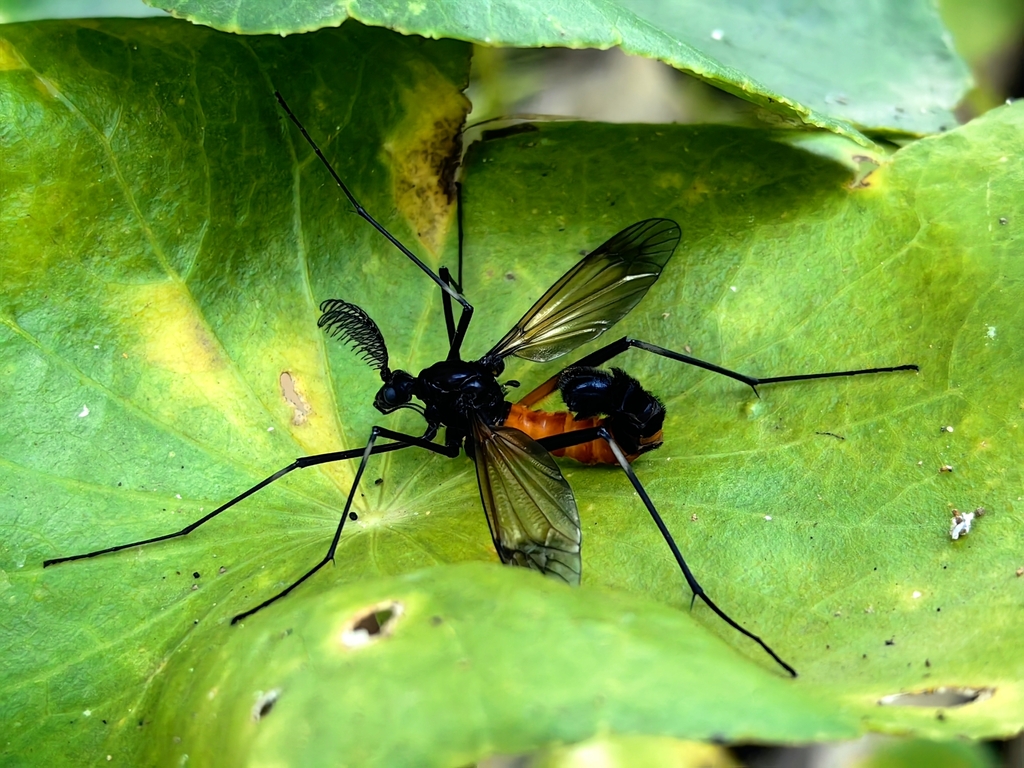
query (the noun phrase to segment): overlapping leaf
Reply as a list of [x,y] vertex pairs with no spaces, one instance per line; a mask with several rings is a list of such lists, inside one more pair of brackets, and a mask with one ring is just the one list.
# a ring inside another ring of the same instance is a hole
[[319,0],[282,5],[271,0],[242,0],[233,4],[203,0],[150,0],[153,4],[192,21],[242,33],[294,33],[340,24],[348,19],[432,38],[453,38],[485,45],[525,47],[621,48],[627,53],[659,59],[795,122],[818,126],[864,141],[856,126],[876,131],[920,134],[946,130],[956,124],[951,112],[970,84],[966,68],[953,51],[933,4],[922,0],[910,2],[795,2],[791,0],[734,0],[710,4],[694,0],[667,3],[654,0],[620,0],[616,2],[484,2],[378,3],[370,5]]

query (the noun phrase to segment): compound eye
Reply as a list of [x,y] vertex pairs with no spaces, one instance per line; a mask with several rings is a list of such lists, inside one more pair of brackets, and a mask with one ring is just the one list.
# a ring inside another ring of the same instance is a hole
[[390,406],[395,406],[400,404],[399,394],[393,386],[386,386],[382,388],[382,395],[384,403]]

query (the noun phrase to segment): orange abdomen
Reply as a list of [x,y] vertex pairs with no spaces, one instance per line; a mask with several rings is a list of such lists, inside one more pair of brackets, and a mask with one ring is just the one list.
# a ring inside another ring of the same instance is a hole
[[[536,440],[546,437],[598,426],[605,421],[601,418],[575,419],[569,411],[551,412],[536,410],[514,403],[504,425],[518,429]],[[594,440],[588,442],[551,452],[554,456],[571,458],[585,464],[617,464],[616,460],[608,444],[601,440]],[[662,434],[660,430],[655,436],[642,441],[642,443],[660,443]],[[627,460],[631,462],[640,454],[627,455]]]

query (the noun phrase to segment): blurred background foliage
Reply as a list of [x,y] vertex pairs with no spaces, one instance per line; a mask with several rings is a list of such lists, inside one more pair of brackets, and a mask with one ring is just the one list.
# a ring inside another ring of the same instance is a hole
[[[657,61],[624,55],[620,50],[520,49],[476,48],[474,60],[474,74],[469,93],[473,106],[470,122],[521,113],[573,117],[610,122],[656,122],[757,124],[758,108]],[[1008,100],[1024,97],[1024,3],[1019,0],[937,0],[942,18],[952,36],[954,47],[970,66],[976,85],[958,109],[958,119],[966,121]]]

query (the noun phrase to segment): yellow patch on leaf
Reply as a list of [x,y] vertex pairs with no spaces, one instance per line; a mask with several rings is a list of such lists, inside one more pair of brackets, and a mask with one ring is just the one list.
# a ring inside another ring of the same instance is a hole
[[416,84],[402,94],[402,101],[406,114],[384,146],[393,170],[395,200],[400,211],[410,223],[424,247],[436,257],[442,248],[454,217],[454,174],[457,167],[461,127],[470,106],[468,101],[458,88],[435,71],[422,71],[414,79]]

